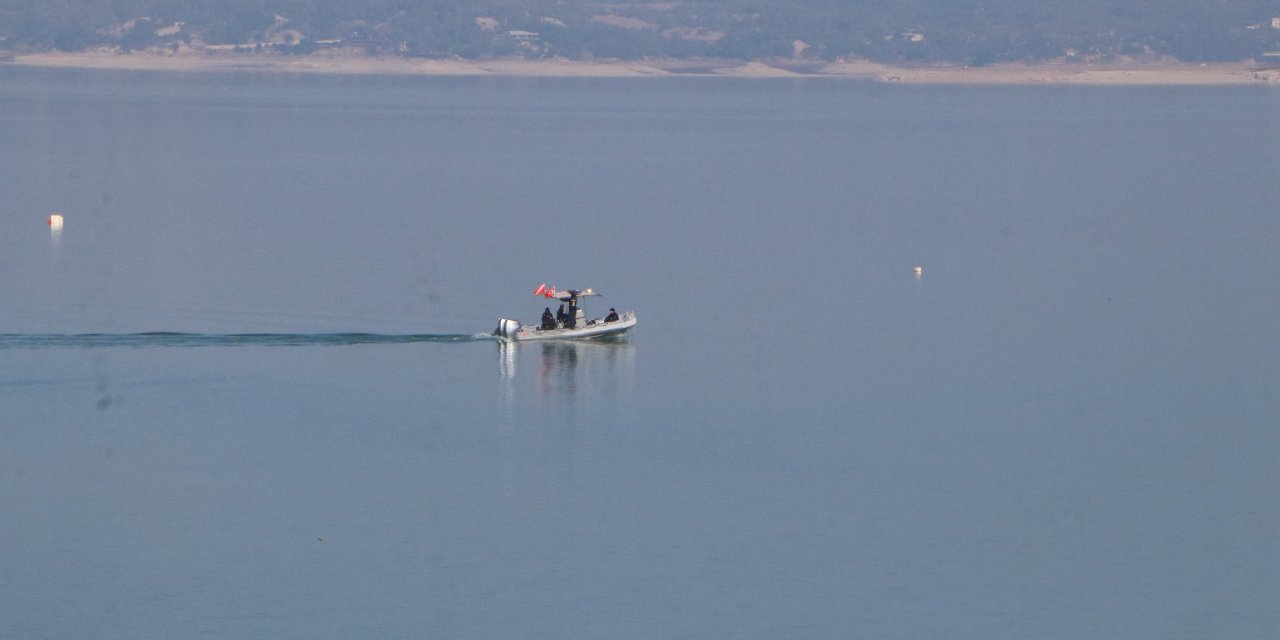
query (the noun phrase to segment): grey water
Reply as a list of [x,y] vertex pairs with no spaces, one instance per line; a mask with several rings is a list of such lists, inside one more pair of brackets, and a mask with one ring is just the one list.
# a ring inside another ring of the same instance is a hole
[[[0,67],[0,638],[734,638],[1272,638],[1280,635],[1280,171],[1280,90],[1255,88],[907,87],[824,80],[419,78],[47,71]],[[587,311],[636,310],[640,325],[626,341],[507,345],[486,336],[501,315],[534,322],[548,301],[530,295],[540,283],[602,291]]]

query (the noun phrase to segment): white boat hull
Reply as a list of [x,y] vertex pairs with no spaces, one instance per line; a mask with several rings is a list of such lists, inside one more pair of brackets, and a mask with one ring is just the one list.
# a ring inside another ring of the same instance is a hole
[[505,318],[500,319],[498,327],[494,334],[501,338],[516,341],[589,339],[622,335],[636,325],[636,317],[634,312],[624,312],[617,321],[607,322],[597,320],[573,329],[564,328],[546,329],[524,326],[517,321]]

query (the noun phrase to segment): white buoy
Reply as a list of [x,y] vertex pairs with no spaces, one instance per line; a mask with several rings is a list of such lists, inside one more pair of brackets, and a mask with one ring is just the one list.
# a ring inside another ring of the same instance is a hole
[[62,215],[58,213],[54,213],[48,217],[48,224],[53,231],[61,231],[64,224],[64,220]]

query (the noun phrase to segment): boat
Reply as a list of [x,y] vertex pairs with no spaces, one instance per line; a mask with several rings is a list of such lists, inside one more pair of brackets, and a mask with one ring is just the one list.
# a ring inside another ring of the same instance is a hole
[[619,312],[616,316],[588,319],[580,304],[581,299],[602,296],[589,288],[581,290],[572,289],[560,291],[542,284],[535,290],[534,295],[567,303],[568,311],[564,320],[553,319],[537,325],[525,325],[514,319],[500,318],[493,334],[499,338],[517,341],[592,339],[621,336],[636,325],[636,316],[634,311]]

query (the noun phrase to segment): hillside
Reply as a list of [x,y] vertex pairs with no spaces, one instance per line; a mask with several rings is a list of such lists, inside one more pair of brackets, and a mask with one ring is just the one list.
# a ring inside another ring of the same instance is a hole
[[0,48],[17,52],[116,49],[123,51],[271,51],[301,55],[330,48],[418,58],[484,60],[504,57],[632,60],[649,57],[748,60],[776,58],[831,60],[858,58],[897,64],[948,62],[979,66],[999,62],[1031,62],[1054,59],[1104,60],[1123,57],[1170,57],[1190,63],[1250,59],[1280,48],[1280,0],[1179,0],[1078,0],[1072,3],[1008,0],[725,0],[683,2],[468,0],[409,2],[397,0],[0,0]]

